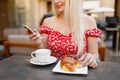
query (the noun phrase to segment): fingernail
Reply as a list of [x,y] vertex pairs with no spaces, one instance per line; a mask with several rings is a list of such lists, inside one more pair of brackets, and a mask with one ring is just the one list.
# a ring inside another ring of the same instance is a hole
[[82,59],[80,58],[77,60],[82,61]]
[[40,37],[40,39],[43,39],[43,37]]

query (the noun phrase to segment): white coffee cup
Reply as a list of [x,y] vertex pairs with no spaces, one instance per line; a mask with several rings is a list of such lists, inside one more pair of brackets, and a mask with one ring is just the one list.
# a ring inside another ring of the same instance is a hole
[[51,53],[52,52],[48,49],[38,49],[34,51],[31,53],[31,54],[32,57],[35,58],[33,57],[37,58],[41,58],[50,57]]

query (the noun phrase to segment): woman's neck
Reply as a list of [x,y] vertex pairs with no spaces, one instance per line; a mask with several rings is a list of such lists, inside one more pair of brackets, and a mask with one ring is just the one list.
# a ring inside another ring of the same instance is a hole
[[62,24],[66,25],[65,24],[65,20],[63,16],[57,16],[56,18],[56,22]]
[[64,19],[64,13],[62,12],[60,13],[56,16],[60,19]]

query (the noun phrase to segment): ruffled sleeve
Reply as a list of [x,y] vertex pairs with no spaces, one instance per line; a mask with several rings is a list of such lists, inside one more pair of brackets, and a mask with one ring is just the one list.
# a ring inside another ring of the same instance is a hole
[[100,37],[102,33],[102,31],[100,29],[96,28],[92,29],[89,29],[85,31],[85,35],[88,36],[96,37]]
[[39,28],[40,33],[50,34],[53,30],[53,29],[43,25],[42,24]]

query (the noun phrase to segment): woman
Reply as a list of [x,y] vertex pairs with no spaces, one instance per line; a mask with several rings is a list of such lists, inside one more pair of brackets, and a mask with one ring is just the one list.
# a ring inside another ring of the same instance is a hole
[[98,55],[98,46],[97,37],[99,37],[101,33],[102,32],[98,29],[97,29],[95,20],[92,18],[82,13],[82,0],[52,0],[53,6],[53,11],[55,16],[45,19],[43,23],[39,28],[39,32],[35,30],[34,30],[33,34],[29,34],[30,39],[40,48],[49,48],[52,52],[52,54],[51,55],[56,57],[60,59],[61,58],[67,55],[69,55],[73,57],[76,57],[79,61],[80,59],[81,65],[86,66],[93,67],[91,68],[96,68],[98,64],[97,65]]

